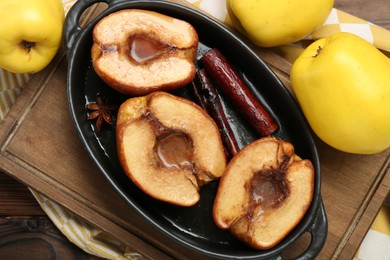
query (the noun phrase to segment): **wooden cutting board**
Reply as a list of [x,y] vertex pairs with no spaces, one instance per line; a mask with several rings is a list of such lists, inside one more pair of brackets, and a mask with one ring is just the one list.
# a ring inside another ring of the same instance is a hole
[[[66,93],[67,62],[64,52],[60,52],[52,64],[43,71],[33,76],[0,126],[0,169],[11,176],[77,214],[95,226],[111,234],[142,254],[153,259],[176,258],[200,259],[205,258],[173,241],[169,241],[128,206],[113,189],[92,162],[80,142],[69,115]],[[325,245],[319,255],[320,259],[336,258],[349,259],[353,256],[381,206],[389,190],[390,182],[390,149],[375,155],[355,155],[339,152],[316,139],[320,155],[322,176],[322,195],[328,219],[329,230]],[[285,84],[289,87],[288,74],[290,64],[270,50],[258,50],[259,55],[266,60]],[[295,255],[305,247],[308,238],[303,237],[287,250],[287,254]],[[99,12],[100,7],[89,10],[88,15],[94,15]]]

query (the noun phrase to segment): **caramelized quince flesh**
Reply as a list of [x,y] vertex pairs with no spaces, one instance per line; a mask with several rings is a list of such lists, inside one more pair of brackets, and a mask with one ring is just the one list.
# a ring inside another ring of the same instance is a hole
[[192,206],[199,200],[199,187],[221,176],[226,166],[226,160],[219,132],[213,120],[198,106],[188,100],[163,92],[155,92],[147,96],[131,98],[123,103],[118,111],[117,131],[118,157],[125,172],[134,183],[146,193],[157,199],[181,206]]
[[273,247],[281,241],[302,219],[310,205],[314,190],[314,168],[309,160],[303,160],[294,153],[294,147],[290,143],[271,137],[266,137],[251,143],[237,154],[228,165],[220,182],[213,209],[213,215],[215,222],[220,228],[229,230],[236,237],[252,247],[258,249],[268,249]]
[[199,40],[195,28],[187,22],[156,12],[137,9],[125,9],[110,14],[99,21],[93,29],[93,45],[91,49],[92,64],[95,71],[104,82],[108,85],[121,93],[133,95],[145,95],[155,91],[176,89],[184,86],[191,82],[195,75],[196,69],[194,63]]

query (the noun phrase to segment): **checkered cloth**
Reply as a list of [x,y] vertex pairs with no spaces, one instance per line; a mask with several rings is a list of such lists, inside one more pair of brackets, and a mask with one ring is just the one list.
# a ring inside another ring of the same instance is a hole
[[[139,259],[144,257],[131,250],[125,245],[106,233],[96,229],[78,217],[39,193],[32,190],[31,191],[43,209],[62,233],[71,241],[86,252],[101,257],[111,259]],[[363,20],[337,9],[333,9],[330,14],[324,25],[310,35],[306,40],[312,41],[318,39],[331,35],[337,32],[351,32],[365,39],[379,49],[385,52],[390,52],[390,31]],[[390,260],[390,252],[389,248],[390,242],[390,212],[389,207],[384,206],[367,235],[356,255],[355,259],[362,260],[368,259],[385,260]],[[24,85],[28,82],[30,75],[26,74],[13,74],[0,68],[0,122],[8,112]],[[194,5],[228,25],[235,27],[233,20],[228,14],[226,6],[226,0],[188,0],[186,1]],[[296,48],[283,48],[284,46],[280,46],[285,52],[287,58],[297,56],[290,53],[296,52]],[[63,0],[64,9],[66,14],[73,4],[75,0]]]
[[337,32],[349,32],[357,35],[364,39],[375,46],[379,49],[383,51],[390,52],[390,31],[352,15],[337,9],[333,8],[329,16],[323,26],[318,29],[309,36],[308,39],[320,39],[331,35]]

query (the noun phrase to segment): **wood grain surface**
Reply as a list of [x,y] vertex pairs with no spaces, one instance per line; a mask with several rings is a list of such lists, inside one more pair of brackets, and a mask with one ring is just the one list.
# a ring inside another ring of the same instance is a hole
[[54,226],[49,218],[41,216],[32,216],[28,217],[0,217],[0,257],[7,260],[14,259],[70,259],[91,260],[98,259],[100,258],[87,254],[79,248],[67,240],[59,230]]
[[[16,155],[18,165],[7,166],[7,175],[0,173],[0,259],[49,259],[66,257],[66,259],[93,259],[69,242],[53,225],[40,208],[26,186],[41,187],[41,183],[33,176],[15,180],[19,172],[34,174],[50,171],[63,171],[62,166],[70,167],[66,178],[75,180],[74,173],[95,170],[92,164],[82,162],[88,159],[76,137],[75,132],[71,125],[65,125],[70,122],[67,113],[65,89],[52,86],[64,86],[66,70],[66,64],[60,57],[55,65],[59,67],[53,72],[46,70],[41,75],[46,74],[40,79],[39,75],[33,80],[38,86],[46,84],[43,78],[52,77],[52,84],[42,89],[30,87],[25,90],[20,97],[22,101],[16,104],[16,110],[23,113],[11,113],[8,123],[12,121],[19,130],[12,136],[7,136],[14,129],[1,133],[1,139],[8,142],[6,147],[9,158]],[[317,139],[323,170],[323,197],[326,209],[331,209],[328,214],[329,232],[325,247],[320,255],[320,259],[336,258],[350,259],[376,215],[384,198],[388,192],[389,186],[381,186],[380,183],[389,183],[389,150],[373,156],[349,155],[330,149]],[[101,201],[105,208],[90,208],[102,215],[109,215],[113,217],[113,223],[105,227],[119,235],[124,235],[129,241],[138,242],[143,246],[143,242],[120,231],[120,227],[124,227],[139,235],[144,231],[128,225],[125,218],[110,214],[111,209],[129,213],[125,203],[119,203],[113,207],[110,199],[119,197],[113,191],[105,186],[103,178],[96,174],[98,187],[86,187],[86,194],[93,194],[98,196],[97,200]],[[335,0],[335,7],[364,19],[390,29],[390,5],[388,0]],[[73,210],[85,216],[88,214],[82,204],[89,202],[75,199],[67,201]],[[166,252],[170,252],[170,246],[158,240],[162,238],[157,235],[146,241]],[[70,185],[65,185],[60,187],[64,193],[79,189]],[[75,149],[81,150],[79,156],[69,158],[66,153]],[[307,243],[303,241],[292,247],[291,251],[299,251]],[[54,189],[44,190],[56,200],[61,201]],[[60,135],[53,141],[51,129],[61,129]],[[32,135],[31,130],[38,126],[43,127],[40,133]],[[357,190],[364,190],[366,194],[356,201]],[[175,256],[179,258],[189,252],[179,250]],[[43,152],[43,156],[30,156],[38,149]],[[51,184],[57,181],[47,177],[44,182]],[[26,162],[34,168],[25,172]],[[155,251],[150,256],[159,256],[161,252]],[[97,224],[105,219],[97,219],[92,222]],[[48,116],[47,109],[51,108],[53,113]],[[153,235],[156,231],[152,229],[147,229]],[[29,149],[24,148],[26,143],[30,144]],[[27,105],[33,110],[25,111]],[[88,183],[88,179],[77,183]],[[23,120],[23,124],[19,125],[18,120]],[[43,160],[51,157],[54,161]],[[8,176],[10,172],[14,173],[12,177]],[[96,190],[104,191],[98,194]],[[301,240],[308,240],[304,236]],[[53,77],[50,73],[56,73]]]

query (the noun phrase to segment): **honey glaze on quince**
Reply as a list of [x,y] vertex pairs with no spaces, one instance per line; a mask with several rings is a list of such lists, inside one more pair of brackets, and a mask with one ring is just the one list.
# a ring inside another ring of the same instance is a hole
[[128,46],[127,55],[133,62],[141,64],[154,60],[165,54],[170,52],[176,50],[175,46],[165,43],[159,41],[147,35],[141,34],[137,34],[129,36],[128,41]]
[[143,119],[148,121],[148,122],[152,127],[154,131],[156,138],[156,143],[154,149],[155,160],[159,166],[170,168],[174,168],[179,169],[195,174],[195,170],[193,164],[193,144],[191,138],[185,133],[165,128],[153,115],[149,110],[143,115]]
[[157,137],[157,145],[156,143],[155,151],[159,160],[165,167],[170,168],[176,168],[192,172],[193,170],[193,149],[191,140],[186,134],[178,132],[173,131],[161,136]]
[[251,196],[247,213],[247,218],[251,220],[256,218],[259,215],[263,214],[266,209],[272,207],[277,207],[289,196],[290,192],[288,182],[285,177],[285,170],[282,168],[278,168],[276,169],[272,168],[270,169],[266,169],[259,172],[255,173],[248,185],[248,190]]

